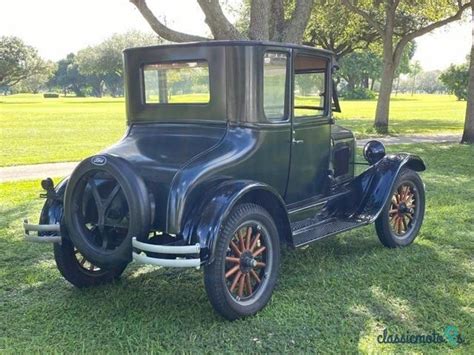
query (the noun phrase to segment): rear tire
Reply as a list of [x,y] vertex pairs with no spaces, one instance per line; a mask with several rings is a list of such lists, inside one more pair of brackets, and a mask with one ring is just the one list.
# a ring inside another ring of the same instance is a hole
[[423,221],[425,209],[425,194],[423,182],[418,174],[414,171],[407,168],[403,168],[396,180],[392,189],[389,199],[375,222],[375,226],[378,237],[382,244],[389,248],[404,247],[412,243],[416,237],[421,227]]
[[127,265],[126,263],[120,266],[109,269],[101,269],[91,263],[86,259],[79,252],[68,239],[63,238],[62,243],[54,243],[54,255],[57,267],[64,278],[73,285],[79,288],[85,288],[110,283],[118,280],[125,269]]
[[280,249],[278,229],[269,213],[263,208],[255,204],[247,203],[236,206],[231,212],[224,224],[220,234],[215,242],[214,260],[210,265],[206,265],[204,275],[205,286],[210,302],[216,311],[226,319],[231,320],[255,314],[263,308],[270,299],[277,280],[280,262]]

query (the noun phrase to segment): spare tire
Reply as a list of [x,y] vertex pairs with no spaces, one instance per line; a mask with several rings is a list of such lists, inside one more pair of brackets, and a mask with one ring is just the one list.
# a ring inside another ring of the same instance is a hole
[[132,257],[132,237],[142,240],[147,238],[150,227],[151,208],[147,188],[142,178],[135,173],[131,164],[119,157],[104,154],[90,157],[81,162],[72,173],[66,189],[64,203],[64,219],[69,237],[74,245],[87,260],[102,268],[111,268],[120,266],[131,261]]

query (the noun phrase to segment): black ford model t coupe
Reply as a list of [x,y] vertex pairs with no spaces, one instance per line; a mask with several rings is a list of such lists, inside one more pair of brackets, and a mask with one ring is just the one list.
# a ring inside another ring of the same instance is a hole
[[[332,52],[302,46],[252,41],[211,41],[207,42],[126,49],[124,53],[127,121],[128,129],[123,139],[96,155],[83,160],[70,176],[55,187],[49,178],[42,181],[46,199],[38,225],[24,223],[26,239],[34,241],[53,242],[56,264],[62,275],[78,288],[110,282],[118,278],[130,261],[168,267],[203,267],[207,294],[214,308],[226,318],[232,319],[256,313],[268,302],[277,281],[281,246],[300,247],[316,240],[375,222],[376,231],[382,244],[388,247],[401,247],[412,243],[419,230],[424,216],[424,186],[417,172],[426,169],[420,157],[404,153],[386,155],[382,144],[373,140],[364,147],[364,154],[369,166],[362,174],[354,176],[355,139],[350,131],[334,124],[332,112],[340,108],[332,78],[335,62]],[[38,231],[38,236],[31,235],[29,231]]]

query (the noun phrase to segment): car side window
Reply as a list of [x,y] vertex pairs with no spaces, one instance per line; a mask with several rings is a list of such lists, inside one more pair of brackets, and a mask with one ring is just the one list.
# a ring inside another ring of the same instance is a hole
[[327,96],[326,90],[326,78],[328,61],[322,58],[304,55],[296,55],[295,59],[294,92],[294,117],[297,118],[312,116],[320,116],[325,113]]
[[264,54],[263,77],[263,107],[266,118],[272,120],[282,120],[286,118],[286,111],[285,107],[287,82],[287,70],[288,56],[286,53],[278,52],[267,52]]

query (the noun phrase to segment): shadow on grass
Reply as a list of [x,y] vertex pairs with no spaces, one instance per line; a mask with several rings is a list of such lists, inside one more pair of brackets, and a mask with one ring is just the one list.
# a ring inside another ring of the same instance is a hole
[[[47,343],[47,349],[66,350],[72,346],[98,351],[107,349],[144,351],[155,349],[190,351],[201,349],[245,351],[325,350],[341,348],[349,352],[359,352],[361,338],[369,336],[372,343],[385,326],[398,333],[423,333],[446,326],[445,319],[471,319],[462,304],[446,291],[465,276],[465,271],[453,260],[439,256],[433,248],[416,244],[404,250],[386,250],[375,240],[374,232],[366,230],[322,242],[302,251],[289,251],[285,253],[280,281],[270,305],[257,316],[234,322],[227,322],[214,313],[206,297],[200,272],[192,270],[153,269],[132,265],[122,280],[116,284],[78,291],[61,279],[50,262],[21,262],[27,274],[42,274],[41,279],[29,285],[23,285],[16,289],[6,303],[12,323],[4,333],[27,348],[39,348]],[[379,328],[379,333],[364,333],[371,322]],[[59,340],[64,333],[75,334],[74,338]],[[436,307],[436,315],[427,315],[427,308]],[[22,245],[15,242],[12,247],[20,251]],[[33,334],[45,334],[41,337],[31,338]],[[424,265],[427,270],[420,269],[419,265]],[[448,277],[435,277],[440,273]]]

